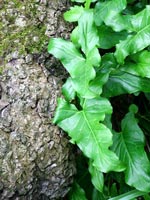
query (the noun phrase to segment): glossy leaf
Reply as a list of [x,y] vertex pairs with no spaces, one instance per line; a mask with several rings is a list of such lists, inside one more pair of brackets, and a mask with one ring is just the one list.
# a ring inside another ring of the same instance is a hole
[[[70,0],[73,2],[83,3],[87,1],[88,0]],[[91,2],[96,2],[98,0],[91,0]]]
[[142,50],[148,46],[150,45],[150,25],[144,28],[144,29],[140,31],[136,34],[132,36],[128,36],[128,37],[125,41],[121,41],[120,43],[116,45],[116,50],[115,55],[118,62],[118,63],[122,64],[124,63],[124,59],[130,54],[133,54],[138,52]]
[[134,198],[142,196],[146,193],[144,192],[142,192],[137,190],[134,190],[130,191],[121,195],[119,195],[115,197],[108,199],[111,200],[132,200]]
[[100,65],[101,59],[98,49],[95,47],[89,51],[87,55],[87,62],[96,67],[99,67]]
[[146,92],[146,93],[150,92],[150,83],[149,85],[150,79],[146,78],[139,77],[129,73],[125,72],[122,71],[118,69],[119,70],[112,71],[114,72],[110,74],[108,81],[104,86],[103,89],[103,96],[107,97],[111,97],[123,94],[130,94],[140,92]]
[[126,39],[127,35],[127,32],[126,31],[118,32],[113,31],[111,28],[104,25],[101,25],[98,29],[99,40],[99,44],[100,48],[105,49],[109,49],[113,47],[118,43],[119,43],[120,40],[122,40]]
[[110,1],[100,2],[96,4],[95,11],[94,9],[95,17],[94,17],[96,25],[98,26],[102,25],[103,22],[107,25],[113,28],[113,30],[117,31],[121,31],[121,30],[125,29],[128,21],[128,17],[126,20],[125,16],[121,16],[120,14],[125,8],[127,4],[126,0],[112,0]]
[[146,51],[143,51],[134,55],[133,54],[129,61],[126,62],[125,65],[120,68],[121,70],[137,76],[145,77],[150,78],[150,52],[145,50]]
[[90,80],[94,79],[96,73],[91,63],[87,62],[79,52],[73,43],[64,40],[62,39],[56,38],[50,40],[48,48],[49,53],[53,54],[54,56],[60,60],[66,69],[70,74],[71,76],[72,84],[74,88],[81,96],[89,98],[96,96],[88,89]]
[[145,9],[144,9],[140,12],[135,15],[132,16],[131,21],[131,30],[135,32],[138,32],[142,29],[149,25],[150,25],[150,7],[148,4]]
[[[132,35],[128,36],[126,40],[120,41],[120,43],[116,45],[116,50],[115,55],[117,59],[118,62],[122,64],[124,63],[124,60],[128,55],[137,53],[138,52],[149,46],[150,44],[150,6],[146,6],[148,7],[142,11],[133,17],[132,16],[131,22],[132,26],[132,30],[136,32]],[[149,14],[147,14],[148,12]]]
[[91,175],[91,180],[96,189],[100,192],[103,192],[104,180],[103,173],[96,169],[92,164],[92,162],[89,162],[89,171]]
[[74,90],[71,78],[68,78],[65,84],[64,84],[62,88],[62,92],[67,101],[70,101],[74,99],[76,94],[75,90]]
[[105,85],[108,80],[109,76],[109,75],[112,69],[116,68],[118,64],[117,63],[113,54],[111,53],[107,54],[105,54],[102,58],[100,69],[98,69],[96,73],[96,77],[90,82],[89,87],[92,92],[96,95],[99,96],[102,92],[104,83]]
[[[99,122],[104,120],[106,113],[111,113],[112,109],[110,103],[106,99],[98,97],[100,98],[89,99],[84,102],[83,106],[83,110],[77,110],[74,106],[69,104],[60,98],[58,105],[54,121],[60,127],[69,134],[73,142],[75,142],[87,157],[93,160],[93,166],[99,170],[103,172],[112,171],[121,171],[125,169],[121,162],[119,161],[117,157],[113,152],[108,149],[112,144],[112,135],[108,128]],[[69,113],[66,115],[67,111]]]
[[70,0],[73,2],[83,3],[87,0]]
[[79,43],[79,28],[77,25],[73,30],[71,34],[71,40],[78,49],[81,47]]
[[79,19],[81,15],[84,10],[85,9],[81,6],[73,6],[75,7],[71,7],[70,10],[64,13],[64,19],[69,22],[75,22],[79,20],[77,19]]
[[74,183],[71,189],[71,190],[68,195],[69,199],[70,200],[82,200],[80,199],[84,200],[87,200],[87,198],[86,198],[84,190],[78,185],[80,184]]
[[79,23],[78,21],[79,33],[79,42],[81,46],[82,51],[86,54],[84,55],[88,55],[89,52],[95,47],[96,47],[99,42],[99,38],[98,36],[97,29],[94,23],[94,17],[93,10],[85,10],[80,18]]
[[144,135],[137,123],[137,120],[134,115],[133,111],[135,111],[136,110],[131,108],[130,111],[121,122],[122,132],[120,133],[114,133],[114,139],[113,148],[114,152],[116,152],[120,159],[126,164],[127,168],[124,173],[125,173],[125,180],[127,184],[141,191],[145,192],[149,192],[150,190],[150,163],[144,149],[145,140]]

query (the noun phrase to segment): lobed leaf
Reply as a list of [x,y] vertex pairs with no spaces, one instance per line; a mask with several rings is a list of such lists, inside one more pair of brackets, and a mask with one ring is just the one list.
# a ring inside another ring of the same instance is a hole
[[150,25],[150,5],[147,5],[145,9],[144,9],[140,12],[135,15],[132,15],[131,20],[131,26],[130,30],[135,32],[139,32],[140,30],[144,28],[148,25]]
[[130,20],[131,25],[130,26],[131,31],[135,31],[133,35],[129,35],[126,40],[120,41],[120,43],[116,45],[116,50],[115,54],[117,61],[121,64],[123,64],[126,57],[131,54],[134,54],[142,50],[150,45],[150,6],[147,6],[144,10],[137,14],[133,16],[132,17]]
[[71,78],[68,78],[66,82],[63,86],[62,89],[62,93],[67,101],[71,101],[75,98],[76,92],[73,87],[72,81]]
[[81,16],[83,11],[84,11],[84,8],[81,6],[73,6],[75,7],[71,7],[70,10],[64,13],[64,19],[69,22],[75,22],[79,20],[80,16]]
[[91,63],[87,61],[83,57],[73,43],[59,38],[54,38],[56,39],[51,39],[48,46],[48,51],[61,61],[64,66],[71,76],[72,84],[77,93],[84,97],[91,98],[95,96],[89,89],[89,84],[90,80],[94,79],[96,73]]
[[114,152],[116,152],[120,159],[125,163],[127,167],[124,173],[125,173],[125,180],[127,184],[131,186],[136,188],[138,190],[145,192],[149,192],[150,190],[150,163],[144,149],[145,138],[143,133],[139,126],[138,126],[136,118],[135,119],[134,114],[132,111],[136,109],[130,109],[130,111],[125,117],[122,121],[121,125],[122,129],[122,133],[114,133],[114,139],[113,148]]
[[97,3],[94,10],[94,17],[96,25],[98,26],[102,25],[103,22],[108,26],[112,27],[114,31],[120,31],[124,29],[126,29],[127,21],[128,21],[128,17],[122,16],[121,15],[120,13],[125,9],[127,4],[126,0],[108,0],[110,1],[101,2]]
[[89,162],[89,171],[91,175],[91,179],[92,183],[96,189],[100,192],[103,192],[104,180],[104,178],[103,173],[98,170],[93,166],[92,162]]
[[136,34],[135,34],[132,36],[128,36],[126,40],[122,41],[118,44],[116,46],[116,50],[115,55],[118,62],[118,63],[123,64],[124,64],[124,60],[128,55],[136,53],[144,49],[145,48],[150,45],[150,25],[148,25]]
[[129,73],[121,71],[119,68],[118,70],[112,71],[114,72],[110,74],[108,81],[104,86],[103,89],[103,96],[107,97],[111,97],[123,94],[130,94],[140,92],[146,92],[146,93],[150,92],[150,85],[149,83],[150,79],[146,78],[139,77]]
[[81,48],[85,55],[86,55],[94,48],[98,45],[99,41],[99,39],[97,29],[94,22],[94,17],[93,10],[91,9],[89,10],[85,10],[82,14],[79,21],[78,20],[79,41]]
[[[82,110],[77,110],[74,106],[69,104],[60,98],[58,105],[54,121],[60,127],[69,134],[73,142],[75,142],[87,157],[93,161],[93,166],[99,170],[103,172],[114,171],[121,171],[125,169],[124,167],[117,157],[113,152],[108,149],[112,144],[112,135],[108,128],[99,122],[100,121],[104,120],[106,113],[111,113],[112,109],[110,103],[106,99],[98,97],[100,98],[89,99],[84,101]],[[70,112],[65,116],[68,111]]]
[[121,70],[137,76],[145,77],[150,78],[150,52],[146,50],[141,52],[140,52],[131,56],[129,61],[128,61],[119,69]]
[[126,39],[127,35],[127,32],[126,31],[118,32],[113,31],[110,27],[104,25],[100,25],[102,26],[98,27],[99,43],[100,48],[105,49],[109,49],[113,47],[118,43],[119,43],[120,40],[122,40]]

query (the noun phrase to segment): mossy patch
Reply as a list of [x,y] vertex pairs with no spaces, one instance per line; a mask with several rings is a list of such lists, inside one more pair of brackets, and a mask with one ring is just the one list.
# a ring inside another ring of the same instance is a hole
[[[0,43],[0,56],[4,57],[6,58],[8,54],[10,54],[16,51],[20,54],[34,53],[38,53],[42,51],[48,39],[46,35],[45,36],[46,27],[44,23],[44,19],[42,22],[39,20],[39,16],[43,13],[40,14],[40,9],[38,9],[38,5],[35,1],[35,0],[24,1],[24,2],[16,0],[11,1],[5,0],[7,1],[4,0],[1,6],[0,11]],[[26,25],[20,26],[15,22],[18,18],[23,19],[25,24]]]

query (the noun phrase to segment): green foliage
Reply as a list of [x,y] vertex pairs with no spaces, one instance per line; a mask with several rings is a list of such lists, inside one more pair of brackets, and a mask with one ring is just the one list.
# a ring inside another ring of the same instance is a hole
[[[146,96],[142,102],[149,103],[150,83],[150,54],[149,50],[150,40],[150,6],[147,5],[147,1],[125,0],[71,0],[77,4],[64,14],[65,20],[69,22],[75,22],[76,26],[70,36],[70,41],[58,38],[51,39],[48,46],[48,52],[52,54],[59,59],[70,75],[62,87],[63,98],[59,98],[57,108],[55,113],[54,122],[70,136],[70,141],[78,146],[81,151],[82,158],[76,162],[81,164],[77,167],[78,172],[76,180],[69,194],[69,199],[77,200],[81,199],[104,200],[108,199],[113,200],[128,200],[143,196],[143,199],[150,199],[150,176],[149,145],[147,146],[146,138],[150,129],[147,124],[150,122],[150,115],[147,111],[147,106],[144,110],[144,118],[140,108],[138,112],[138,104],[136,98],[140,99],[141,94]],[[115,106],[120,108],[119,112],[115,110]],[[86,188],[87,180],[90,187]],[[118,99],[119,104],[114,102]],[[113,120],[114,116],[117,121]],[[87,159],[83,159],[84,155]],[[87,177],[91,176],[91,180]]]

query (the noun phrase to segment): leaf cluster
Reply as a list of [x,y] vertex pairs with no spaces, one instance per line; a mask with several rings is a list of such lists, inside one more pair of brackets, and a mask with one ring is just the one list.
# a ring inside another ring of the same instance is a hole
[[[71,0],[77,3],[67,11],[64,15],[65,20],[76,25],[70,36],[70,40],[65,40],[61,38],[51,38],[48,47],[48,52],[60,60],[64,67],[68,71],[69,76],[62,88],[63,98],[59,98],[57,108],[55,113],[54,122],[70,136],[70,141],[78,146],[82,153],[78,154],[78,172],[76,180],[69,194],[69,199],[73,200],[82,199],[103,200],[107,199],[114,200],[126,200],[135,199],[141,195],[145,199],[150,199],[150,164],[146,142],[145,130],[138,123],[143,119],[138,110],[138,105],[133,104],[134,101],[128,102],[122,100],[122,96],[128,98],[132,97],[134,99],[143,94],[149,104],[150,83],[150,53],[149,49],[150,43],[150,7],[147,1],[127,0]],[[116,119],[120,129],[115,128],[115,123],[113,123],[113,117],[116,113],[113,104],[113,99],[120,99],[119,106],[120,109],[127,107],[124,114]],[[89,180],[89,192],[86,186],[86,180]],[[126,106],[121,103],[127,104]]]

